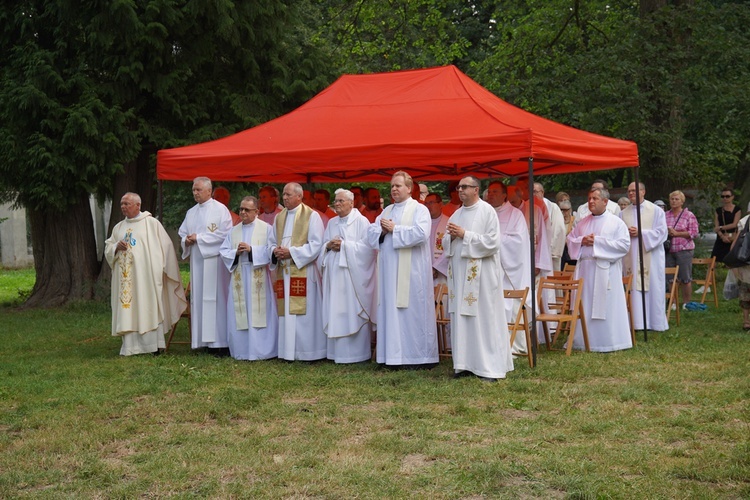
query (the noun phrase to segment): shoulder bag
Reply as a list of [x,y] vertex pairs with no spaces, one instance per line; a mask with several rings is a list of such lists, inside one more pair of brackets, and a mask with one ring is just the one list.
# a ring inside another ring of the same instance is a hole
[[745,227],[739,234],[729,252],[723,259],[724,264],[731,268],[741,267],[750,264],[750,238],[748,238],[748,229],[750,229],[750,218],[746,223]]

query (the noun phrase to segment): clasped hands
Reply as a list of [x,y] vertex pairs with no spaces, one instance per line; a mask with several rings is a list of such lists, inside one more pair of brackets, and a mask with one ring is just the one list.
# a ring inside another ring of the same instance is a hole
[[290,249],[291,248],[278,246],[274,249],[273,253],[276,258],[282,260],[291,258],[291,254]]
[[449,222],[446,227],[446,232],[453,238],[463,238],[465,234],[465,230],[461,227],[451,222]]
[[581,243],[584,246],[593,246],[594,244],[595,235],[592,233],[588,235],[587,235],[582,238]]
[[245,242],[241,242],[238,246],[237,248],[237,252],[238,254],[245,253],[245,252],[250,253],[252,248],[249,244]]
[[197,235],[198,234],[194,233],[187,236],[186,236],[185,240],[185,244],[188,248],[189,247],[197,243]]
[[326,246],[327,249],[329,250],[338,252],[341,249],[342,241],[339,237],[336,237],[328,242]]

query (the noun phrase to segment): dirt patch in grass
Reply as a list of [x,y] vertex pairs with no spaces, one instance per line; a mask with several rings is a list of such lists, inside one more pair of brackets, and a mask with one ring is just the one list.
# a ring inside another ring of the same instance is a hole
[[404,457],[401,462],[400,473],[405,474],[411,474],[425,468],[430,466],[435,463],[435,459],[426,456],[422,454],[411,454]]

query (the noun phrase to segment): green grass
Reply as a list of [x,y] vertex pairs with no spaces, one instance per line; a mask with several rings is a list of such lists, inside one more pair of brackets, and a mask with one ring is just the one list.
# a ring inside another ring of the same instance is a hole
[[108,304],[77,304],[51,311],[0,310],[3,349],[0,353],[0,497],[69,498],[158,496],[264,498],[292,497],[429,498],[746,498],[750,497],[750,430],[749,335],[742,331],[738,303],[721,301],[719,311],[683,313],[681,326],[640,341],[635,349],[611,354],[574,353],[572,357],[541,351],[537,369],[531,370],[523,359],[505,381],[491,385],[472,378],[452,379],[449,361],[428,372],[390,372],[370,364],[340,367],[329,363],[243,362],[194,354],[185,346],[176,346],[165,356],[118,357],[120,339],[110,337]]
[[35,282],[35,273],[33,268],[26,268],[22,269],[0,269],[0,306],[18,305],[30,294]]

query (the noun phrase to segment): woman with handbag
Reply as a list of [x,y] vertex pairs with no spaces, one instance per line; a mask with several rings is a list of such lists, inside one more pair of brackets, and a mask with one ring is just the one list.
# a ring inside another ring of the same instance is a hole
[[721,191],[721,198],[722,206],[715,209],[714,217],[714,230],[717,236],[712,252],[711,256],[716,256],[716,262],[721,262],[729,251],[733,241],[737,234],[737,227],[738,223],[741,218],[741,209],[733,203],[734,199],[733,193],[730,189],[726,188]]
[[697,219],[694,214],[684,207],[685,197],[683,191],[672,191],[669,196],[670,210],[665,213],[668,232],[669,249],[665,256],[665,267],[673,267],[679,264],[679,272],[677,277],[680,287],[683,309],[686,309],[685,305],[691,300],[692,288],[692,262],[695,246],[694,239],[699,235],[699,229]]

